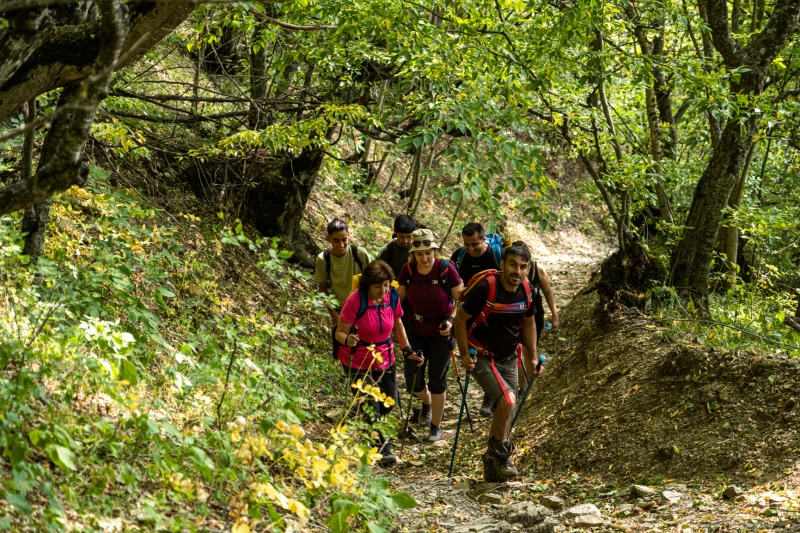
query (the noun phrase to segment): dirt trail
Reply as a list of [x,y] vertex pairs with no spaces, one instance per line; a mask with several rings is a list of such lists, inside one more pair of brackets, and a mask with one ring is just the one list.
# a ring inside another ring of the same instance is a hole
[[[415,435],[408,439],[399,465],[382,471],[392,482],[393,488],[410,493],[419,503],[417,509],[401,512],[395,524],[395,531],[440,531],[496,533],[515,531],[542,533],[591,528],[595,531],[703,533],[735,531],[800,531],[798,516],[800,508],[800,468],[789,460],[782,475],[750,479],[732,475],[720,475],[719,480],[669,479],[665,476],[651,476],[644,468],[634,476],[609,475],[562,469],[541,468],[537,457],[546,453],[540,438],[526,438],[527,428],[516,437],[518,453],[515,457],[521,477],[504,485],[483,483],[480,457],[488,437],[489,420],[477,415],[483,393],[474,383],[469,386],[468,405],[473,416],[474,430],[463,420],[452,480],[446,477],[456,425],[460,396],[455,376],[451,369],[443,429],[444,440],[432,445],[426,442],[427,430],[414,426]],[[511,236],[526,241],[551,275],[559,308],[563,308],[586,283],[610,250],[573,230],[545,234],[542,238],[520,226],[508,228]],[[558,435],[559,453],[564,455],[594,446],[592,439],[575,433]],[[595,457],[605,455],[609,463],[614,463],[617,449],[594,450]],[[730,500],[722,496],[731,477],[743,483],[742,488],[729,489]],[[570,431],[556,424],[551,430],[543,420],[540,431]],[[640,435],[634,430],[625,440],[624,445],[630,447]],[[540,416],[526,409],[525,425]],[[550,378],[559,379],[555,374],[562,361],[553,362]],[[649,345],[641,344],[638,351],[645,357]],[[537,397],[558,395],[555,390],[545,394],[544,388]],[[634,482],[647,483],[651,486],[633,486]],[[536,402],[537,392],[535,386],[531,398]],[[403,391],[404,408],[409,397]],[[800,440],[792,445],[800,449]],[[582,320],[577,314],[572,321]]]

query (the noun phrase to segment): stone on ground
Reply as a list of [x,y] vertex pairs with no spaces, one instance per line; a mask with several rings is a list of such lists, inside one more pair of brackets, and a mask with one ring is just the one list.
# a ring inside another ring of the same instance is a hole
[[593,504],[588,503],[570,507],[566,512],[567,517],[576,517],[588,515],[600,516],[601,514],[598,508]]
[[541,505],[550,509],[557,511],[563,509],[564,503],[562,499],[556,496],[545,495],[541,497],[539,501]]
[[683,494],[679,492],[668,490],[662,491],[662,496],[665,503],[668,503],[673,505],[678,503],[683,496]]
[[477,497],[477,502],[485,505],[492,504],[502,504],[502,497],[498,494],[489,492],[482,494]]
[[631,495],[634,497],[644,498],[655,494],[656,492],[655,490],[649,487],[642,485],[632,485],[631,490]]
[[526,528],[544,522],[548,517],[552,515],[551,511],[543,506],[530,501],[524,501],[515,503],[495,513],[496,516],[512,524],[518,524]]
[[507,522],[495,518],[491,516],[486,516],[466,525],[457,527],[452,529],[452,533],[510,533],[512,530],[512,526]]
[[586,528],[599,527],[605,524],[604,520],[599,516],[591,514],[576,517],[575,519],[574,526],[581,528]]
[[729,485],[722,494],[725,499],[735,499],[739,496],[743,495],[745,492],[738,487],[734,485]]

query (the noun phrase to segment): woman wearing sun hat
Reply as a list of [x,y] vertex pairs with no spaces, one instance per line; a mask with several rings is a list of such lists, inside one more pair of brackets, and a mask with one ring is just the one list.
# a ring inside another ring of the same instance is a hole
[[[450,359],[450,339],[456,308],[455,302],[463,288],[463,284],[455,266],[448,260],[438,258],[434,232],[428,229],[418,229],[413,232],[409,260],[398,277],[399,286],[398,290],[401,301],[407,298],[411,307],[409,339],[415,350],[421,350],[425,355],[425,363],[419,367],[406,361],[405,372],[406,387],[410,390],[414,383],[414,394],[424,402],[418,423],[423,426],[430,426],[429,442],[434,442],[442,439],[441,425],[447,389],[446,377]],[[425,377],[427,368],[427,384]]]

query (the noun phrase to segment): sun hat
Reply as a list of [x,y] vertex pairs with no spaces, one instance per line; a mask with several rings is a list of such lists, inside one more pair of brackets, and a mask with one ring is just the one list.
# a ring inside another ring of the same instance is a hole
[[417,229],[412,234],[412,241],[410,251],[412,253],[416,251],[422,251],[432,249],[439,249],[439,247],[436,243],[434,233],[429,229]]

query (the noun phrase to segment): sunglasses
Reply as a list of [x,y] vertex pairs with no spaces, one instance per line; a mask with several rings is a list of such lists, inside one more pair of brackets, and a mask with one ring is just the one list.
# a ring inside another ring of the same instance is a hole
[[434,241],[430,240],[416,240],[412,242],[412,247],[417,248],[423,245],[427,247],[432,245]]

